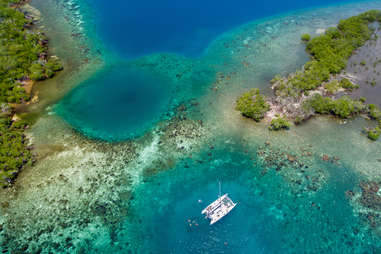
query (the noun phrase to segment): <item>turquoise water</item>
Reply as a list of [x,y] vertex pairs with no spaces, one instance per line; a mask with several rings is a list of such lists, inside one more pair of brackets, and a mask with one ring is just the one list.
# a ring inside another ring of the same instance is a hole
[[[229,144],[217,143],[218,149],[211,150],[207,148],[193,159],[184,160],[174,169],[146,179],[137,189],[130,204],[132,210],[130,216],[117,234],[120,238],[116,240],[121,248],[126,248],[144,253],[377,253],[379,245],[369,232],[362,230],[363,226],[361,220],[353,214],[352,209],[344,195],[345,190],[354,187],[356,176],[343,166],[333,166],[320,161],[313,166],[325,168],[324,174],[339,174],[331,177],[326,186],[316,192],[291,192],[290,188],[294,187],[292,183],[287,181],[283,174],[274,170],[262,175],[264,167],[252,153],[245,152],[246,148],[239,144]],[[222,193],[228,192],[232,199],[238,203],[235,209],[224,219],[212,226],[200,213],[205,206],[216,199],[218,192],[218,181],[222,182]],[[135,238],[126,243],[123,234],[126,230],[135,234]],[[298,170],[292,167],[282,170]]]
[[[188,109],[182,117],[204,122],[210,135],[208,139],[199,141],[201,148],[174,158],[170,167],[163,167],[159,162],[147,169],[143,160],[131,165],[127,161],[125,166],[144,172],[127,200],[115,192],[112,200],[99,200],[103,205],[90,218],[78,213],[76,219],[82,224],[103,220],[106,233],[96,228],[82,232],[79,225],[77,239],[59,246],[63,253],[66,247],[71,252],[77,248],[88,253],[381,253],[379,237],[370,230],[364,219],[357,216],[345,195],[346,190],[355,188],[361,178],[344,160],[339,164],[324,162],[319,153],[305,159],[296,148],[280,147],[279,152],[270,151],[260,147],[264,135],[285,135],[260,133],[254,138],[243,138],[247,130],[237,118],[224,119],[225,115],[234,115],[230,109],[237,94],[249,87],[267,87],[272,74],[293,71],[307,59],[299,40],[301,34],[334,24],[341,18],[371,8],[366,5],[337,9],[333,7],[315,12],[266,19],[256,24],[249,24],[218,37],[223,32],[249,21],[297,8],[306,8],[321,4],[333,4],[333,1],[283,1],[267,3],[244,1],[232,4],[226,1],[192,2],[134,2],[118,1],[111,3],[100,0],[86,4],[94,11],[96,34],[89,34],[104,42],[106,67],[71,91],[55,107],[56,112],[76,130],[87,137],[108,141],[131,141],[148,133],[161,124],[168,124],[178,105],[193,103],[198,105]],[[218,181],[222,181],[222,188],[238,205],[229,215],[211,227],[199,212],[218,196]],[[303,159],[292,165],[287,159],[287,152]],[[110,209],[114,207],[128,207],[126,214],[121,215]],[[159,154],[157,159],[164,165],[167,154]],[[103,190],[107,183],[97,182],[96,189]],[[115,168],[116,174],[109,178],[125,177]],[[268,157],[259,156],[258,151],[265,151]],[[162,52],[178,53],[182,55],[166,54]],[[96,237],[97,232],[105,237]],[[379,6],[379,2],[370,6]]]
[[[132,245],[140,244],[142,252],[147,253],[151,251],[155,253],[205,253],[209,252],[218,253],[278,253],[281,246],[281,230],[278,219],[268,213],[267,208],[272,205],[256,187],[255,182],[256,170],[252,167],[253,162],[241,150],[230,149],[229,153],[222,148],[212,152],[214,156],[208,156],[207,151],[199,156],[202,163],[192,160],[187,160],[181,163],[173,170],[148,179],[146,183],[138,188],[132,207],[133,215],[132,220],[143,222],[139,226],[138,237],[142,240]],[[218,181],[222,181],[222,192],[228,192],[233,200],[238,202],[237,207],[225,218],[211,227],[208,221],[200,213],[206,206],[217,198],[218,192]]]
[[259,1],[241,0],[237,1],[221,0],[202,1],[198,0],[187,2],[168,0],[158,2],[149,0],[137,1],[128,1],[116,0],[111,4],[105,0],[96,0],[90,4],[97,14],[96,22],[99,34],[109,48],[124,56],[135,57],[150,53],[165,52],[173,52],[191,56],[199,56],[217,36],[235,27],[256,19],[297,9],[332,4],[349,2],[342,0],[313,0],[305,1],[301,0],[283,1],[278,0],[266,3]]
[[111,141],[116,141],[128,139],[142,134],[149,130],[153,124],[158,122],[169,106],[170,89],[166,80],[146,71],[138,70],[130,67],[126,64],[120,63],[106,67],[91,78],[78,86],[62,99],[56,107],[56,111],[74,127],[86,136]]
[[[216,1],[206,2],[193,1],[186,4],[174,1],[149,2],[145,1],[114,1],[112,5],[108,1],[100,0],[81,4],[93,12],[89,21],[95,28],[89,30],[90,36],[99,40],[104,52],[97,49],[100,53],[105,55],[104,59],[107,65],[115,66],[119,64],[120,58],[129,59],[147,54],[167,52],[196,57],[201,55],[216,38],[228,30],[256,19],[292,10],[296,8],[305,8],[334,3],[330,1],[304,1],[296,0],[289,2],[280,1],[272,4],[266,4],[243,0],[234,4],[229,1]],[[81,133],[93,138],[107,140],[125,140],[142,134],[155,124],[158,118],[154,112],[144,113],[140,112],[140,108],[150,107],[149,103],[145,104],[142,99],[142,95],[135,95],[134,101],[142,104],[116,105],[116,108],[125,108],[125,111],[115,112],[109,112],[100,109],[109,107],[110,102],[100,100],[98,110],[92,108],[97,102],[98,97],[89,95],[87,100],[83,98],[87,90],[83,88],[74,90],[60,105],[58,111],[62,117]],[[157,85],[165,87],[171,86],[153,74],[147,74],[151,76],[145,80],[137,80],[129,76],[133,71],[123,70],[117,71],[117,75],[111,74],[106,70],[99,72],[96,77],[97,81],[93,79],[86,81],[84,87],[90,87],[92,82],[97,88],[102,83],[125,83],[124,87],[134,88],[138,91],[147,91],[147,97],[151,90],[155,91]],[[197,83],[210,84],[210,78],[214,78],[214,74],[205,77],[194,74],[191,79],[203,79]],[[175,71],[179,69],[178,75],[182,75],[181,62],[176,65],[164,67]],[[74,1],[68,1],[67,5],[77,14],[78,11]],[[76,106],[79,101],[90,102],[85,109]],[[116,94],[110,88],[110,94],[104,93],[105,97],[113,98]],[[122,90],[124,98],[131,98],[132,94]],[[119,120],[114,116],[118,114],[126,119],[131,119],[131,121]],[[187,97],[198,96],[198,94],[189,93]],[[189,86],[183,80],[178,81],[185,86]],[[115,124],[107,118],[116,118]],[[173,94],[173,98],[181,97],[179,94]],[[95,92],[96,88],[90,88],[90,93]],[[212,64],[216,64],[216,60],[209,59]],[[78,25],[87,21],[78,20]],[[166,111],[170,111],[172,106],[168,106]],[[135,127],[139,125],[143,127],[139,130]],[[210,71],[205,66],[203,71]],[[161,109],[159,105],[154,111]],[[166,97],[160,100],[166,101]],[[334,1],[339,3],[344,1]],[[193,64],[190,68],[194,68]]]

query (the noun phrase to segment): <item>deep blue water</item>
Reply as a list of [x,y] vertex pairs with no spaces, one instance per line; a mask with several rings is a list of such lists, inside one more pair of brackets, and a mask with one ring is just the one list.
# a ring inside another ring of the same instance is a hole
[[[362,226],[345,197],[345,191],[354,187],[356,180],[346,167],[322,162],[310,170],[323,169],[326,179],[323,187],[314,193],[297,195],[293,191],[292,182],[301,178],[286,179],[274,170],[262,177],[263,165],[256,165],[255,148],[248,154],[237,139],[233,141],[239,144],[233,145],[225,141],[233,137],[222,137],[211,153],[206,143],[203,151],[192,154],[193,158],[185,159],[170,170],[144,179],[134,191],[128,215],[117,233],[113,234],[122,254],[129,250],[133,253],[352,253],[355,247],[359,253],[372,253],[376,241],[367,234],[361,235],[356,233]],[[200,55],[212,40],[225,31],[252,20],[296,9],[348,1],[317,0],[271,1],[232,1],[226,0],[214,1],[153,1],[97,0],[89,3],[94,8],[98,35],[104,44],[121,58],[137,57],[148,53],[173,52],[193,57]],[[127,140],[143,134],[152,128],[170,108],[172,98],[184,91],[171,91],[169,81],[153,73],[130,68],[123,64],[113,64],[114,59],[106,59],[108,66],[73,90],[59,102],[56,108],[58,113],[77,130],[89,137],[111,141]],[[211,228],[200,213],[204,206],[216,198],[219,180],[223,181],[223,192],[229,192],[232,198],[241,203],[227,217]],[[197,75],[197,84],[208,86],[216,73],[209,73],[212,78]],[[181,62],[169,66],[187,74]],[[194,90],[188,88],[188,97],[196,96]],[[290,171],[298,169],[290,167]]]
[[[169,0],[161,1],[132,1],[116,0],[111,3],[105,0],[97,0],[88,3],[93,15],[99,40],[105,45],[106,50],[110,50],[115,54],[106,54],[105,61],[109,66],[91,78],[64,98],[57,108],[61,116],[75,128],[89,137],[111,141],[119,141],[129,139],[143,134],[155,124],[163,113],[171,107],[166,89],[170,84],[154,73],[136,74],[134,70],[129,70],[125,67],[120,67],[119,59],[129,59],[149,53],[171,52],[189,56],[200,55],[210,42],[223,32],[247,22],[266,16],[288,11],[298,8],[302,8],[345,1],[312,0],[307,2],[302,0],[269,2],[242,0],[233,2],[228,0],[214,1],[190,1],[186,2]],[[207,86],[214,77],[212,72],[209,78],[196,74],[190,79],[198,79],[203,78],[200,83]],[[177,71],[181,75],[188,69],[179,63],[164,68]],[[172,94],[172,99],[178,98],[177,94]],[[197,96],[189,93],[188,97]],[[184,84],[189,87],[195,84]]]
[[160,1],[150,0],[133,1],[117,0],[111,2],[107,0],[96,0],[91,3],[96,11],[98,31],[101,39],[105,42],[108,47],[113,49],[123,56],[136,57],[144,54],[164,51],[180,53],[189,56],[199,55],[217,35],[242,24],[260,18],[301,8],[345,2],[350,2],[343,0],[295,0],[289,1],[277,0],[273,1],[243,0],[234,1],[228,0],[202,0],[184,1],[164,0]]

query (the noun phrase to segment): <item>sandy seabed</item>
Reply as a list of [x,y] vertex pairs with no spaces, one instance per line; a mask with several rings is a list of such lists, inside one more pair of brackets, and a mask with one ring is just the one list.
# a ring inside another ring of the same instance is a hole
[[[125,222],[131,212],[130,206],[135,200],[135,188],[140,188],[144,182],[166,170],[176,170],[183,160],[191,158],[197,161],[205,149],[211,149],[222,142],[227,147],[239,144],[247,149],[247,154],[255,154],[267,141],[279,154],[306,149],[319,159],[325,155],[339,158],[340,170],[350,170],[360,180],[381,181],[380,160],[381,142],[370,142],[361,132],[366,120],[354,119],[345,123],[329,118],[316,118],[299,127],[294,127],[288,132],[271,133],[265,126],[243,118],[234,109],[234,102],[239,94],[249,88],[258,87],[270,94],[268,82],[275,74],[291,72],[300,67],[308,58],[299,39],[301,34],[318,32],[336,23],[341,19],[381,5],[376,1],[310,10],[270,18],[244,25],[222,35],[211,44],[201,59],[189,59],[179,56],[167,54],[150,55],[131,61],[132,65],[148,68],[172,80],[175,87],[174,97],[184,98],[166,119],[140,138],[120,143],[107,143],[83,137],[55,114],[52,105],[69,90],[103,66],[110,56],[91,51],[102,47],[97,40],[87,42],[72,36],[74,28],[83,27],[84,36],[92,27],[86,23],[86,14],[76,9],[74,16],[66,16],[73,12],[65,1],[50,1],[41,10],[52,43],[52,51],[64,60],[66,71],[53,80],[42,83],[36,88],[39,92],[40,102],[29,109],[41,112],[42,116],[28,132],[38,157],[37,164],[21,173],[14,187],[2,190],[0,194],[1,212],[1,248],[12,253],[23,252],[72,252],[109,252],[129,249],[133,253],[138,251],[140,234],[132,230],[137,226]],[[339,178],[339,172],[324,171],[324,178],[317,189],[325,189],[331,177]],[[67,14],[64,19],[53,22],[54,16],[49,14],[62,12]],[[297,176],[285,174],[282,179],[286,182],[295,180]],[[354,214],[360,215],[358,203],[352,203]],[[364,233],[370,226],[365,222],[362,226]],[[49,28],[48,24],[58,24],[54,29]],[[35,1],[37,7],[42,7],[41,1]],[[90,51],[82,49],[88,47]]]

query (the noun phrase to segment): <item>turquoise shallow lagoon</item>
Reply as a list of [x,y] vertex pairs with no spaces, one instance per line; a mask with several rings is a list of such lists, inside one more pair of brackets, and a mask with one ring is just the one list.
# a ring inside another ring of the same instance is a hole
[[57,106],[56,111],[83,134],[87,136],[112,141],[125,140],[140,135],[148,130],[152,125],[158,121],[169,107],[170,88],[167,85],[168,81],[158,78],[157,75],[153,77],[151,73],[131,68],[122,63],[106,67],[66,95]]
[[[274,170],[263,175],[264,164],[258,164],[259,158],[251,153],[247,154],[244,147],[238,144],[220,144],[217,150],[206,149],[198,155],[197,160],[185,160],[174,169],[151,178],[137,188],[134,200],[132,202],[132,214],[125,226],[134,232],[137,236],[131,243],[133,249],[138,248],[145,253],[266,253],[355,253],[359,250],[373,254],[377,247],[377,239],[372,239],[372,235],[361,230],[361,222],[354,214],[343,193],[354,185],[355,175],[347,171],[345,166],[331,166],[323,161],[312,166],[324,168],[324,174],[334,174],[340,169],[340,175],[331,175],[324,188],[318,191],[315,195],[294,189],[294,193],[289,190],[296,187]],[[218,181],[222,182],[223,192],[228,192],[233,199],[239,202],[238,206],[224,219],[211,227],[199,212],[216,197],[218,190]],[[291,167],[281,170],[296,170]]]
[[[300,67],[308,58],[299,36],[335,25],[339,20],[373,8],[381,8],[381,1],[347,3],[343,1],[292,1],[275,3],[212,1],[206,4],[196,0],[191,3],[167,1],[152,3],[152,8],[145,2],[115,1],[112,5],[107,1],[49,1],[52,7],[63,13],[73,34],[103,61],[89,78],[73,77],[66,85],[73,88],[41,117],[28,133],[33,139],[40,159],[35,166],[21,174],[14,189],[0,193],[2,199],[12,197],[7,203],[1,202],[0,239],[2,251],[15,253],[381,253],[381,213],[362,206],[356,200],[361,194],[360,181],[381,181],[379,154],[381,143],[368,141],[361,133],[365,119],[350,120],[346,123],[327,118],[313,119],[305,125],[294,127],[288,132],[269,132],[265,125],[244,119],[234,109],[234,102],[238,95],[249,88],[258,87],[270,95],[269,80],[277,73],[289,73]],[[218,181],[222,181],[222,190],[240,204],[225,218],[211,227],[200,213],[204,207],[218,197]],[[48,6],[44,0],[33,0],[37,7]],[[41,14],[48,15],[53,13],[46,7]],[[183,20],[190,20],[181,30]],[[91,55],[86,57],[85,62],[92,61]],[[313,8],[291,12],[297,8]]]
[[[132,211],[131,222],[139,240],[130,244],[137,246],[145,253],[155,249],[155,253],[164,253],[170,251],[174,253],[204,253],[212,251],[214,253],[234,253],[238,251],[242,253],[254,252],[263,253],[278,253],[282,245],[281,240],[281,229],[278,222],[284,218],[282,212],[276,210],[273,215],[266,209],[274,205],[269,203],[261,190],[254,185],[256,171],[252,163],[239,148],[237,150],[230,147],[214,150],[212,156],[208,155],[208,150],[199,155],[201,161],[186,160],[178,165],[175,169],[161,174],[148,180],[144,184],[137,188],[135,200],[132,204]],[[237,208],[222,221],[211,227],[208,222],[200,212],[209,203],[215,200],[218,193],[218,181],[222,182],[222,192],[228,191],[232,199],[239,202]],[[280,179],[274,179],[277,183]]]
[[[228,1],[206,3],[195,1],[187,5],[170,1],[166,1],[158,3],[150,2],[132,2],[118,1],[110,5],[108,1],[99,0],[92,3],[87,3],[71,1],[63,2],[75,13],[80,13],[82,7],[84,14],[77,16],[81,19],[77,22],[73,22],[75,26],[79,24],[88,30],[87,36],[98,42],[96,49],[103,54],[108,69],[98,72],[95,77],[82,84],[86,87],[103,85],[106,89],[100,92],[109,101],[116,101],[115,108],[130,108],[118,113],[114,112],[107,112],[110,103],[100,100],[97,107],[106,109],[101,112],[96,110],[92,111],[88,105],[83,108],[75,107],[82,100],[87,92],[85,88],[76,89],[61,103],[57,110],[64,118],[83,134],[93,138],[118,141],[127,139],[141,134],[156,122],[158,118],[154,113],[143,113],[138,111],[142,108],[153,106],[149,102],[156,99],[150,97],[150,93],[161,86],[164,90],[176,84],[165,84],[162,78],[163,74],[174,75],[177,86],[177,90],[170,97],[175,101],[180,102],[187,97],[197,97],[201,94],[189,89],[186,93],[178,90],[207,86],[221,67],[217,67],[226,63],[222,54],[230,53],[227,47],[221,48],[217,46],[217,55],[210,54],[210,45],[220,38],[222,34],[254,20],[299,8],[307,8],[319,5],[332,4],[332,1],[312,1],[307,4],[302,1],[296,0],[286,4],[282,0],[273,5],[261,4],[244,0],[233,4]],[[122,59],[138,60],[138,66],[150,71],[155,70],[157,76],[151,73],[147,74],[146,80],[138,80],[130,75],[135,71],[119,61]],[[141,105],[117,105],[121,95],[114,97],[121,86],[129,87],[130,91],[124,91],[125,97],[134,98]],[[98,97],[91,94],[98,88],[90,88],[87,101],[92,101],[97,104]],[[166,61],[154,57],[159,54],[171,54],[172,59]],[[248,35],[246,46],[257,39]],[[142,98],[138,91],[147,91],[147,98]],[[123,118],[124,127],[117,124],[119,118]],[[190,56],[190,60],[184,60],[179,56]],[[117,85],[115,90],[110,88],[110,83]],[[175,105],[167,104],[167,112]],[[110,121],[108,117],[116,119],[115,124]],[[155,65],[160,65],[160,70],[155,69]],[[114,74],[107,71],[114,68]],[[169,97],[158,94],[157,97]],[[159,98],[165,102],[168,98]],[[160,105],[154,108],[160,111]],[[95,123],[99,119],[102,123]],[[110,94],[106,93],[109,87]],[[241,61],[246,61],[242,56]],[[231,65],[236,63],[229,61]],[[136,127],[141,125],[140,130]],[[87,23],[86,17],[90,19]]]

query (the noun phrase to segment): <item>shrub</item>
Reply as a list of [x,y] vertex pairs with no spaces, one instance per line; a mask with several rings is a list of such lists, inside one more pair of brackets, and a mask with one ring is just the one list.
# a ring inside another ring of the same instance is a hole
[[31,79],[37,81],[45,79],[46,77],[44,73],[44,69],[42,65],[38,63],[34,63],[36,64],[32,64],[29,69],[30,75],[29,75]]
[[282,79],[283,78],[279,75],[277,75],[269,82],[272,84],[274,84]]
[[305,42],[307,42],[311,40],[311,36],[308,34],[304,34],[301,36],[301,40]]
[[244,116],[254,119],[255,121],[259,121],[263,118],[265,114],[270,108],[269,104],[265,101],[265,99],[260,93],[259,89],[251,89],[251,90],[241,95],[241,97],[237,100],[236,105],[236,110],[240,111]]
[[[42,53],[47,54],[48,49],[45,43],[41,43],[47,38],[37,29],[26,29],[25,27],[30,21],[26,19],[24,14],[16,8],[9,7],[10,5],[22,1],[14,0],[2,0],[0,3],[0,15],[1,19],[0,26],[0,78],[0,102],[16,102],[20,101],[22,97],[29,99],[20,93],[20,90],[13,88],[18,86],[17,80],[29,77],[33,80],[41,80],[53,76],[52,71],[54,72],[62,69],[62,65],[60,64],[58,59],[52,59],[51,57],[44,67],[45,61],[39,58]],[[50,69],[48,72],[46,69]]]
[[39,57],[43,54],[47,54],[47,48],[43,42],[47,38],[37,29],[27,29],[26,26],[30,21],[26,19],[24,13],[17,8],[11,8],[10,6],[15,3],[22,4],[28,1],[16,0],[1,0],[0,3],[0,72],[0,96],[1,112],[0,121],[0,185],[9,185],[24,165],[32,164],[32,157],[24,131],[26,123],[22,121],[12,122],[10,116],[11,112],[3,105],[10,102],[14,103],[18,103],[29,100],[30,97],[26,93],[24,88],[20,84],[20,80],[30,77],[33,80],[41,80],[53,76],[54,72],[63,68],[58,59],[54,59],[50,58],[48,62]]
[[52,78],[54,75],[54,71],[50,69],[45,69],[45,77],[48,78]]
[[272,119],[270,124],[269,129],[272,130],[277,131],[283,129],[289,129],[291,125],[284,117],[278,115],[276,118]]
[[332,94],[336,93],[339,90],[340,86],[339,82],[336,80],[330,82],[325,84],[324,87],[326,89],[327,93]]
[[350,91],[354,91],[352,90],[357,89],[360,87],[358,85],[354,84],[349,80],[347,78],[343,78],[340,82],[340,85],[341,87]]
[[10,118],[2,118],[0,122],[0,177],[0,186],[9,185],[17,175],[18,173],[25,164],[31,163],[31,153],[27,146],[26,136],[22,133],[26,124],[22,122],[18,123],[18,122],[12,124]]
[[316,113],[323,114],[332,114],[341,118],[347,118],[352,115],[357,114],[364,110],[365,106],[361,101],[357,101],[350,98],[351,97],[344,96],[340,99],[334,100],[330,98],[321,96],[320,94],[317,94],[314,96],[305,103],[310,107],[315,110]]
[[58,58],[53,56],[52,58],[51,56],[45,65],[46,68],[54,72],[60,71],[63,70],[63,66],[61,62]]
[[372,31],[368,25],[376,20],[381,20],[381,11],[375,10],[366,12],[357,16],[352,17],[345,20],[341,20],[337,28],[330,28],[325,33],[310,40],[307,44],[307,50],[312,55],[313,59],[305,64],[303,71],[299,71],[290,76],[287,81],[281,83],[276,89],[276,95],[293,97],[300,96],[302,92],[314,89],[329,79],[330,74],[337,74],[345,68],[349,58],[355,50],[363,45],[366,41],[370,39]]
[[301,116],[296,116],[294,120],[294,124],[297,125],[301,124],[303,122],[304,118]]
[[373,104],[369,104],[368,107],[368,113],[369,117],[376,120],[380,120],[381,118],[381,111],[377,105]]
[[378,140],[381,134],[381,129],[379,127],[375,127],[377,128],[369,129],[367,131],[367,137],[371,140],[375,141]]
[[313,109],[316,113],[323,114],[328,114],[329,112],[329,108],[328,106],[331,100],[330,98],[326,98],[322,96],[319,94],[315,94],[312,98],[305,102],[305,107],[308,104],[309,107]]
[[329,107],[330,112],[335,115],[340,117],[341,118],[347,118],[353,114],[357,112],[354,105],[353,100],[344,97],[337,100],[331,100],[331,102],[328,107]]

